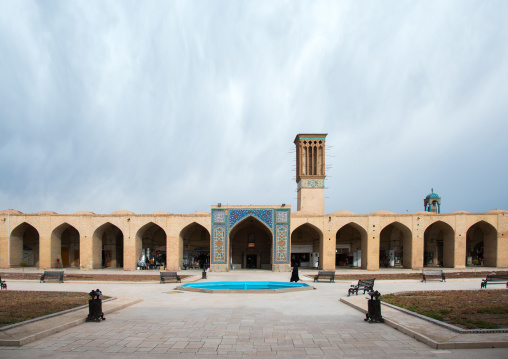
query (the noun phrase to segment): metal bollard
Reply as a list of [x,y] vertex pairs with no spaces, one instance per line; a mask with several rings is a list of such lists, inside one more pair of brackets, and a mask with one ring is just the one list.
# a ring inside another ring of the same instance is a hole
[[368,321],[370,323],[384,323],[384,320],[381,315],[381,302],[378,298],[382,295],[377,291],[371,291],[367,293],[371,296],[371,298],[368,302],[368,312],[364,321]]
[[95,322],[99,322],[102,320],[100,319],[105,320],[104,314],[102,311],[102,299],[99,298],[102,294],[102,292],[99,289],[93,290],[89,293],[91,299],[89,299],[89,314],[87,318],[86,317],[86,322],[95,321]]

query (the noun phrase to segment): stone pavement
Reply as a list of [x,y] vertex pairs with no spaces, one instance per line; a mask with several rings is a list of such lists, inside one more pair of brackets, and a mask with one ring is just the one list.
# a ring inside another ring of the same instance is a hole
[[[87,292],[98,287],[105,295],[112,296],[142,298],[141,302],[107,315],[107,320],[99,323],[85,323],[46,337],[20,347],[0,347],[0,358],[81,358],[85,355],[95,358],[122,358],[127,357],[170,358],[174,357],[223,358],[263,357],[292,358],[407,358],[504,358],[508,357],[508,348],[488,349],[457,349],[437,350],[385,324],[370,324],[365,322],[363,313],[343,303],[339,299],[346,296],[351,281],[313,283],[308,277],[308,284],[315,286],[316,290],[290,293],[268,294],[215,294],[175,291],[176,284],[140,283],[102,283],[92,282],[40,283],[33,281],[9,281],[9,290],[50,290]],[[235,280],[255,280],[288,281],[291,273],[276,273],[265,271],[234,271],[227,273],[208,273],[208,281]],[[449,280],[445,283],[437,282],[424,283],[408,280],[403,281],[405,290],[424,290],[479,289],[480,279],[468,280]],[[401,281],[378,281],[375,288],[382,293],[401,291]],[[301,270],[300,277],[304,277],[305,271]]]

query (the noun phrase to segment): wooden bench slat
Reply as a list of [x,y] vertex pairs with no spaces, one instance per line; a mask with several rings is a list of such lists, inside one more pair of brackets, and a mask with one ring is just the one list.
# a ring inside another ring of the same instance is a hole
[[314,282],[316,282],[320,279],[328,279],[331,281],[329,282],[334,282],[335,274],[335,272],[323,271],[319,271],[317,275],[314,278]]
[[64,279],[64,271],[44,271],[43,275],[41,275],[40,282],[45,282],[45,280],[50,279],[58,279],[60,283],[63,283]]
[[373,279],[367,279],[359,280],[357,285],[351,285],[351,286],[348,291],[348,296],[349,296],[354,293],[357,295],[359,290],[363,290],[363,294],[368,291],[373,291],[374,286],[375,278]]
[[445,273],[441,270],[433,270],[425,269],[423,270],[422,271],[422,282],[426,282],[428,280],[439,280],[443,282],[446,282]]
[[485,279],[482,280],[481,284],[481,288],[487,288],[487,284],[506,284],[506,288],[508,288],[508,276],[504,275],[498,275],[492,274],[494,275],[487,275]]

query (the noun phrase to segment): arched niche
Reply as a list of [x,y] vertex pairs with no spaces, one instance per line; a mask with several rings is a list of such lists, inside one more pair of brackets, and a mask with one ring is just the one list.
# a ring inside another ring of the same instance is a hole
[[410,268],[412,267],[412,232],[408,227],[398,222],[394,222],[382,228],[380,235],[380,241],[379,266],[385,268],[395,268],[399,267]]
[[454,268],[454,238],[455,234],[453,228],[445,222],[437,221],[426,228],[424,235],[424,267],[445,267]]
[[292,267],[295,263],[302,268],[322,268],[323,242],[323,233],[316,227],[309,223],[305,223],[296,228],[291,234],[291,265]]
[[75,267],[80,268],[80,235],[77,229],[68,223],[63,223],[54,229],[51,234],[51,267],[55,268],[56,267],[64,268]]
[[273,260],[273,248],[272,250],[273,236],[271,231],[267,225],[254,216],[248,216],[236,223],[229,233],[229,257],[231,260],[231,269],[259,269],[272,270]]
[[179,238],[179,266],[184,269],[199,269],[208,268],[210,265],[210,233],[205,227],[195,222],[193,222],[185,227],[180,233]]
[[10,237],[10,252],[9,263],[10,267],[20,267],[22,262],[31,267],[39,267],[40,251],[40,239],[38,231],[31,225],[25,222],[24,222],[12,230]]
[[360,268],[367,263],[361,259],[365,252],[367,237],[367,233],[365,229],[359,225],[353,222],[350,222],[339,229],[336,233],[336,241],[335,258],[336,268],[344,268],[351,267]]
[[124,250],[124,236],[122,231],[116,226],[109,222],[108,222],[95,229],[93,236],[93,257],[92,268],[96,269],[101,268],[123,268]]
[[136,266],[140,269],[159,269],[161,266],[165,268],[167,261],[167,236],[165,231],[158,225],[152,222],[150,222],[141,227],[136,233],[135,240],[135,252]]
[[497,230],[490,224],[484,221],[480,221],[471,226],[466,233],[466,266],[476,266],[497,267]]

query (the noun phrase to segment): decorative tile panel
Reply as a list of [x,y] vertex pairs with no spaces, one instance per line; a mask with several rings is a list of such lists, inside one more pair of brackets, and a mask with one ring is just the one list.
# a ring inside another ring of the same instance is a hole
[[290,226],[290,209],[255,208],[235,209],[220,209],[212,208],[211,263],[212,264],[228,264],[229,260],[228,245],[229,247],[229,234],[231,230],[235,225],[248,216],[252,216],[258,219],[265,224],[273,235],[273,252],[272,265],[289,264]]
[[273,223],[274,209],[229,209],[229,229],[233,228],[235,224],[243,219],[248,216],[253,216],[261,221],[266,224],[273,234]]
[[226,254],[227,252],[227,233],[225,225],[213,225],[212,234],[213,241],[212,242],[212,264],[227,264]]
[[276,210],[276,223],[286,223],[288,222],[289,214],[289,210]]
[[284,264],[289,263],[289,225],[276,225],[274,243],[274,257],[273,264]]
[[223,210],[214,210],[213,213],[213,223],[224,223],[226,222],[226,218],[225,211]]
[[303,188],[324,188],[324,179],[301,179],[299,183],[298,184],[298,189]]

